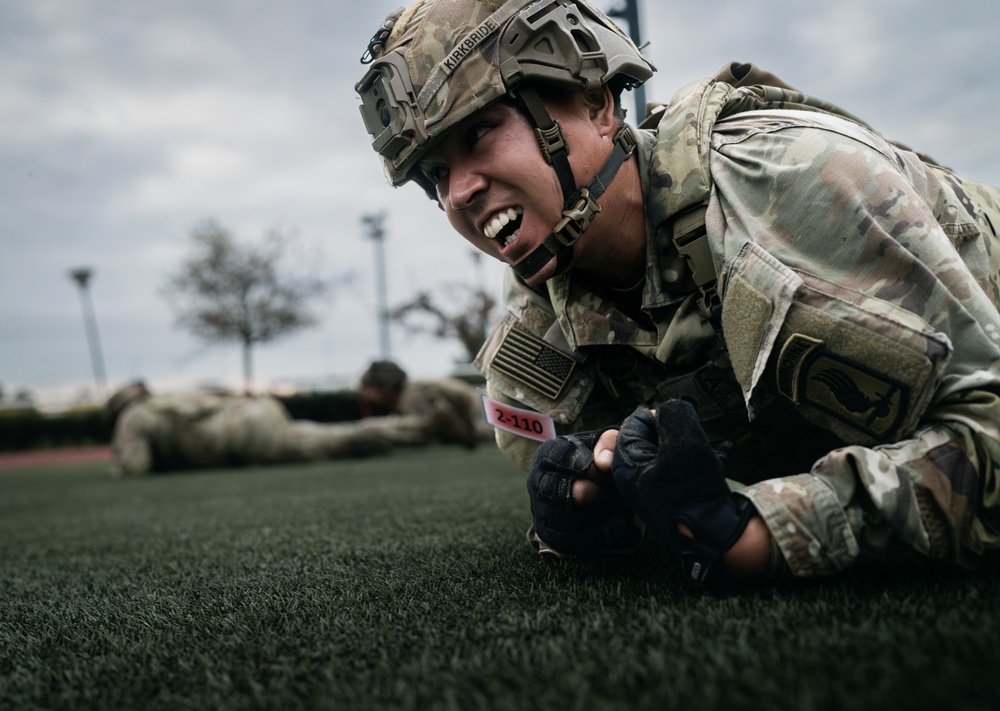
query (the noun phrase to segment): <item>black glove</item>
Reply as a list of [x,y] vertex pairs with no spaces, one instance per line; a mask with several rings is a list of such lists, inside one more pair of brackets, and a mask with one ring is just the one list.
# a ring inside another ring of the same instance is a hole
[[[707,584],[721,584],[729,579],[720,558],[740,537],[755,511],[748,499],[732,493],[726,483],[723,466],[700,424],[693,406],[683,400],[670,400],[658,406],[655,417],[647,408],[640,407],[623,423],[617,442],[612,469],[615,484],[627,503],[652,530],[671,555],[679,560],[685,573],[692,579]],[[682,534],[677,526],[682,523],[692,532],[692,538]]]
[[578,505],[572,501],[572,487],[575,480],[583,478],[594,461],[594,446],[604,430],[561,437],[544,442],[538,449],[527,479],[534,533],[544,544],[559,554],[569,556],[582,556],[603,553],[627,552],[640,544],[644,533],[635,523],[633,516],[614,486],[609,483],[606,496],[594,504]]

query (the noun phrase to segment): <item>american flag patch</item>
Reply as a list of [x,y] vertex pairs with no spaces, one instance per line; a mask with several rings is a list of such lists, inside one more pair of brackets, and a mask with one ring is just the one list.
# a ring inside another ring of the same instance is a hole
[[572,358],[546,344],[543,340],[524,330],[512,327],[504,338],[493,359],[491,367],[515,380],[524,384],[553,400],[559,396],[574,370],[576,363]]

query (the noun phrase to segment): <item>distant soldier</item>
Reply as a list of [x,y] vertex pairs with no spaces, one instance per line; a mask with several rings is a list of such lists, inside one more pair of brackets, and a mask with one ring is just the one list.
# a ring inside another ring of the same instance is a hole
[[379,360],[371,363],[362,375],[357,388],[344,389],[325,393],[323,397],[324,410],[320,419],[326,422],[354,421],[372,417],[380,417],[399,413],[398,405],[408,377],[405,371],[393,361]]
[[455,442],[468,445],[468,423],[460,419],[449,406],[432,406],[422,414],[367,418],[356,422],[324,423],[291,419],[285,407],[273,397],[202,393],[152,395],[143,383],[135,383],[119,390],[108,401],[107,412],[114,424],[112,444],[114,458],[113,473],[120,475],[138,475],[152,472],[199,468],[364,457],[388,453],[393,447]]
[[443,418],[447,412],[455,424],[455,441],[472,448],[480,442],[493,442],[494,434],[483,416],[480,390],[472,385],[456,378],[409,380],[405,371],[392,360],[378,360],[371,363],[361,377],[358,390],[345,390],[332,393],[332,407],[337,421],[358,420],[371,417],[383,417],[389,415],[436,415]]
[[471,448],[482,442],[495,442],[495,434],[484,418],[481,394],[477,388],[457,378],[415,380],[407,383],[399,399],[398,410],[403,415],[425,415],[447,408],[456,423],[463,423],[460,442]]
[[387,360],[380,360],[372,362],[361,377],[358,397],[362,410],[362,417],[378,414],[387,414],[399,412],[400,399],[407,384],[408,377],[405,371],[393,361]]

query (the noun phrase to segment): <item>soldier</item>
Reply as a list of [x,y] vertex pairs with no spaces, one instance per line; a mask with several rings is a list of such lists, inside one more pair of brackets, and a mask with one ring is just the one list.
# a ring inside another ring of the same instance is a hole
[[483,419],[479,391],[473,386],[456,378],[425,379],[409,380],[407,374],[394,362],[387,360],[380,360],[372,362],[362,376],[356,397],[358,414],[357,419],[374,415],[402,414],[412,416],[448,413],[453,424],[451,428],[452,440],[474,449],[480,441],[493,441],[493,432]]
[[388,360],[380,360],[372,362],[361,377],[358,395],[359,408],[362,418],[374,414],[386,414],[398,412],[400,399],[407,382],[407,373],[395,363]]
[[323,423],[291,419],[281,402],[269,396],[250,397],[218,393],[189,393],[152,396],[144,384],[134,383],[119,390],[109,399],[106,410],[113,424],[113,475],[139,475],[151,472],[198,468],[363,457],[388,453],[393,447],[455,442],[467,445],[469,423],[459,417],[447,403],[433,403],[421,414],[372,417],[353,422]]
[[442,378],[440,379],[419,379],[408,382],[401,394],[398,405],[399,412],[404,415],[418,415],[443,410],[453,413],[452,420],[457,423],[453,430],[455,434],[455,441],[471,449],[476,447],[480,442],[494,442],[494,434],[492,429],[483,418],[481,395],[477,388],[462,380],[455,378]]
[[406,373],[393,361],[381,360],[372,363],[362,376],[358,396],[361,411],[371,413],[394,413],[406,415],[428,415],[446,410],[452,415],[454,440],[470,448],[475,448],[479,442],[494,440],[493,432],[482,416],[482,406],[478,389],[465,381],[455,378],[447,378],[408,380]]
[[[763,574],[831,575],[865,561],[933,560],[970,569],[996,562],[1000,544],[1000,287],[1000,190],[965,178],[885,138],[855,116],[797,91],[751,65],[729,64],[717,76],[683,87],[657,116],[637,131],[624,125],[620,92],[643,82],[655,71],[622,32],[585,0],[420,0],[384,21],[361,60],[369,66],[357,86],[363,118],[393,186],[413,180],[439,202],[452,226],[473,245],[510,266],[505,316],[477,358],[493,396],[500,448],[527,470],[533,524],[528,537],[542,553],[572,556],[631,550],[650,528],[691,579],[707,583]],[[517,434],[553,429],[559,436],[544,443]]]
[[377,417],[398,414],[399,401],[407,380],[407,373],[394,362],[386,360],[373,361],[362,375],[357,388],[332,391],[324,394],[322,401],[322,421],[329,422],[355,421],[370,417]]

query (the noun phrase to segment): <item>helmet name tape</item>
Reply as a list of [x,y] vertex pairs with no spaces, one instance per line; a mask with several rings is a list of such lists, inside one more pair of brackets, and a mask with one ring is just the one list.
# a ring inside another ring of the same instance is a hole
[[491,18],[487,18],[482,24],[467,35],[463,40],[458,43],[453,51],[441,64],[441,66],[446,76],[451,74],[458,66],[463,59],[485,39],[491,34],[498,29],[500,25]]
[[[494,32],[499,29],[516,13],[522,9],[517,2],[507,2],[486,19],[475,29],[459,42],[455,46],[451,53],[441,61],[429,76],[418,96],[418,105],[422,111],[426,110],[433,98],[448,78],[471,52],[488,37]],[[484,28],[490,28],[485,33],[480,31]],[[471,40],[471,45],[466,47]]]

